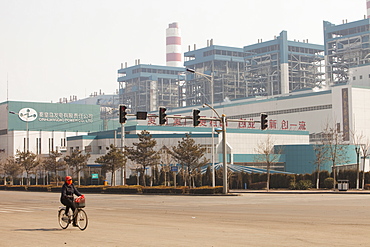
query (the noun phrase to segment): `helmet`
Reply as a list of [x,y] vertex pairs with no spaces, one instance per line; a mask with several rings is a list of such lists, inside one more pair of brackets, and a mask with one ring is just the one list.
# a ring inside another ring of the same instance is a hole
[[66,176],[65,179],[65,181],[72,180],[72,177],[70,176]]

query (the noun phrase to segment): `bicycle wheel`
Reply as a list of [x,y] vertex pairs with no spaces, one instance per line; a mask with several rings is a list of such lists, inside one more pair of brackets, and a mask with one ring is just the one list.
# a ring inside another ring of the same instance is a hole
[[58,215],[58,220],[59,224],[62,229],[66,229],[69,226],[70,222],[68,216],[65,215],[65,209],[63,208],[59,210]]
[[85,230],[87,228],[88,222],[88,218],[86,213],[83,209],[79,209],[78,211],[76,223],[79,229],[81,230]]

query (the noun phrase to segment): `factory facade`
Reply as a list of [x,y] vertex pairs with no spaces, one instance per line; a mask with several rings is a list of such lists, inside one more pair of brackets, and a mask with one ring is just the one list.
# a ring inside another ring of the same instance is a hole
[[[3,160],[10,156],[14,156],[18,150],[23,152],[29,151],[39,155],[47,155],[52,151],[63,152],[67,150],[67,137],[74,136],[104,129],[104,123],[100,117],[100,106],[96,105],[78,105],[70,104],[48,103],[23,102],[17,101],[8,101],[0,104],[0,113],[1,117],[0,126],[0,159]],[[115,128],[118,124],[114,125],[115,122],[110,122],[110,128]]]
[[[370,50],[370,19],[337,25],[324,21],[324,45],[312,44],[305,40],[301,41],[289,40],[286,31],[282,31],[278,36],[271,40],[245,46],[241,48],[214,45],[212,39],[206,47],[185,52],[183,65],[181,59],[181,39],[178,24],[171,23],[166,33],[166,66],[140,64],[139,60],[132,67],[122,66],[118,71],[119,95],[119,104],[124,104],[134,113],[147,110],[149,118],[145,121],[137,121],[129,118],[127,125],[135,122],[134,127],[127,127],[125,140],[127,145],[135,141],[136,134],[143,129],[148,130],[164,145],[171,145],[179,140],[186,134],[190,134],[209,150],[216,149],[218,154],[216,162],[220,162],[219,144],[221,140],[217,133],[212,133],[212,129],[221,127],[218,121],[203,120],[197,128],[192,127],[192,120],[180,118],[169,118],[165,126],[158,126],[158,107],[167,107],[167,115],[176,116],[191,116],[193,108],[199,109],[204,117],[215,117],[213,112],[205,103],[212,106],[217,113],[226,115],[228,119],[247,120],[243,122],[228,122],[227,126],[228,160],[229,164],[256,165],[253,160],[257,153],[254,147],[267,136],[272,136],[277,146],[297,146],[301,149],[286,148],[286,153],[282,153],[279,169],[296,173],[312,172],[314,168],[312,164],[312,145],[320,142],[324,128],[328,125],[333,126],[341,133],[345,144],[354,144],[355,135],[370,136],[368,121],[370,90],[370,63],[368,54]],[[0,155],[4,157],[14,155],[17,150],[28,150],[43,155],[54,150],[68,150],[76,148],[95,155],[106,154],[106,148],[112,143],[119,143],[120,131],[117,127],[118,121],[113,120],[118,108],[113,105],[109,111],[113,114],[108,120],[102,121],[100,106],[94,105],[31,103],[26,102],[5,102],[0,105],[0,114],[4,117],[0,124]],[[268,131],[261,131],[258,122],[261,113],[268,114]],[[295,166],[289,156],[300,152],[303,159]],[[353,150],[349,150],[348,164],[353,164]],[[214,135],[217,141],[213,142]]]

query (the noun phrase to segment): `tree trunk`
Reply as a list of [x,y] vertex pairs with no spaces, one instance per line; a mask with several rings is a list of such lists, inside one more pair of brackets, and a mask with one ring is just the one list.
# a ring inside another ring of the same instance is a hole
[[320,177],[319,179],[320,174],[320,170],[318,168],[317,174],[316,185],[316,189],[319,189],[319,183]]
[[363,162],[363,167],[362,172],[363,170],[362,183],[362,190],[366,189],[364,188],[365,186],[365,162],[366,158],[364,155]]
[[333,189],[335,192],[336,188],[336,170],[334,162],[333,165],[333,181],[334,179],[333,184]]
[[269,191],[270,185],[270,165],[271,164],[267,163],[267,191]]
[[115,171],[116,170],[112,169],[111,185],[114,186],[115,186]]

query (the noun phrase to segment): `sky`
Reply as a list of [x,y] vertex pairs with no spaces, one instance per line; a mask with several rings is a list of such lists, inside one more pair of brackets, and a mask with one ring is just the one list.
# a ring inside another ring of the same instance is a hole
[[257,43],[259,39],[266,41],[273,39],[286,29],[289,40],[304,40],[308,39],[309,43],[323,44],[323,20],[339,25],[345,20],[351,22],[363,19],[366,14],[366,0],[230,0],[226,1],[214,0],[189,0],[185,1],[173,0],[57,0],[0,0],[0,102],[8,101],[59,102],[60,98],[70,98],[73,94],[80,100],[94,93],[114,94],[119,87],[117,70],[121,67],[121,63],[134,67],[136,59],[140,59],[140,64],[166,65],[166,30],[169,23],[178,22],[181,30],[183,52],[188,51],[188,46],[202,48],[207,45],[207,40],[213,39],[214,45],[244,48],[242,47]]

